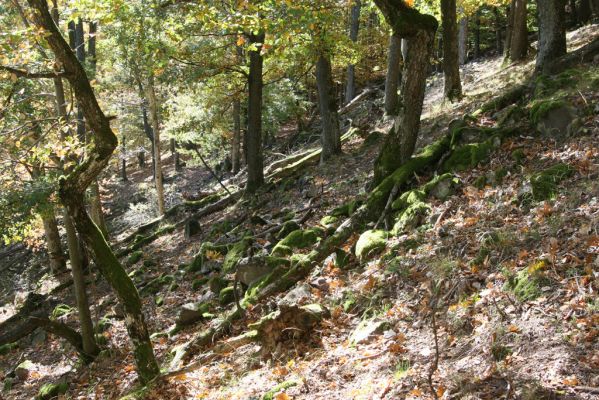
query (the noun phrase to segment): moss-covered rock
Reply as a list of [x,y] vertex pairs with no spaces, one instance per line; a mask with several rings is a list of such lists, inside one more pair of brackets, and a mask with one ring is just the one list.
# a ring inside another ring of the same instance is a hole
[[568,164],[560,163],[549,168],[534,175],[530,178],[530,182],[532,189],[532,195],[535,200],[540,201],[549,199],[555,196],[558,191],[558,184],[565,179],[573,175],[576,170]]
[[222,289],[228,286],[230,282],[220,276],[215,276],[211,278],[210,278],[208,282],[210,290],[215,294],[218,295]]
[[14,343],[7,343],[0,346],[0,355],[5,355],[7,354],[14,349],[18,348],[18,343],[16,342],[12,342]]
[[338,225],[339,221],[339,218],[331,215],[327,215],[320,220],[320,224],[326,228],[333,228]]
[[294,231],[301,229],[300,225],[295,221],[294,220],[290,220],[285,222],[281,228],[277,233],[275,236],[276,240],[280,240],[284,238],[289,234]]
[[68,386],[66,382],[59,383],[52,383],[44,384],[40,389],[36,398],[36,400],[49,400],[58,396],[66,393],[68,389]]
[[211,260],[217,259],[224,256],[228,253],[229,247],[225,245],[216,245],[210,242],[203,242],[199,250],[196,254],[191,264],[187,268],[187,272],[196,272],[208,269],[204,267],[207,260],[207,254],[210,253],[211,255]]
[[551,99],[534,102],[530,111],[530,120],[535,124],[538,131],[547,136],[564,136],[570,133],[570,128],[574,122],[575,116],[574,110],[564,101],[560,99]]
[[139,290],[140,295],[154,295],[158,293],[162,287],[175,281],[175,279],[173,275],[164,274],[148,282],[143,288]]
[[516,164],[522,164],[522,162],[526,159],[526,155],[524,151],[521,149],[517,149],[513,151],[512,150],[511,156],[513,160],[514,160]]
[[544,272],[547,265],[546,261],[541,260],[532,264],[526,268],[520,271],[514,276],[509,276],[504,288],[511,291],[522,301],[529,301],[535,299],[542,294],[541,287],[549,283],[549,281]]
[[399,213],[393,228],[393,233],[397,235],[415,228],[420,225],[423,219],[427,216],[430,211],[430,207],[427,203],[417,201],[411,204],[403,211]]
[[377,251],[385,248],[387,240],[389,236],[389,232],[382,230],[369,230],[363,233],[362,233],[356,244],[355,254],[359,261],[363,261]]
[[479,163],[487,159],[492,151],[501,145],[501,139],[500,135],[495,135],[483,142],[466,144],[454,150],[448,159],[443,163],[443,171],[462,171],[476,167]]
[[231,246],[224,259],[222,269],[225,274],[230,273],[235,269],[235,267],[241,258],[243,258],[247,251],[247,250],[252,244],[253,239],[249,238],[244,238]]
[[129,265],[133,265],[140,261],[143,256],[143,251],[142,253],[141,249],[130,254],[127,260],[127,264]]
[[220,291],[219,296],[219,303],[223,306],[227,305],[235,301],[235,290],[234,286],[228,286]]
[[358,208],[361,204],[361,201],[355,200],[354,200],[347,203],[336,208],[332,211],[331,215],[335,217],[348,217],[352,215]]
[[318,228],[311,228],[304,230],[297,230],[290,233],[273,248],[271,255],[279,257],[293,254],[293,249],[304,249],[318,242],[324,234],[323,230]]

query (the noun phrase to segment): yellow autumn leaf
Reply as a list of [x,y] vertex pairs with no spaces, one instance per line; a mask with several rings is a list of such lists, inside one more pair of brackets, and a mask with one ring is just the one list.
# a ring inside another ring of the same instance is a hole
[[238,36],[237,43],[236,41],[237,46],[243,46],[241,45],[245,44],[245,38],[242,36]]
[[291,398],[290,396],[283,392],[274,396],[274,400],[290,400]]

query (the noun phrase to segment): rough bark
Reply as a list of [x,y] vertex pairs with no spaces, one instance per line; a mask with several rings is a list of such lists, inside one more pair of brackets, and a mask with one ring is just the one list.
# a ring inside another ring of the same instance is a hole
[[482,10],[478,9],[475,14],[475,21],[474,42],[474,58],[477,59],[480,57],[480,53],[481,33],[481,11]]
[[325,53],[321,53],[318,58],[316,64],[316,79],[319,97],[319,104],[322,128],[321,139],[322,148],[321,163],[325,162],[333,156],[341,152],[339,120],[337,110],[337,99],[335,95],[332,76],[332,69],[329,55]]
[[171,137],[170,142],[170,150],[171,154],[172,154],[175,171],[181,171],[182,169],[179,152],[177,150],[178,145],[175,139]]
[[465,16],[460,19],[458,33],[457,37],[458,47],[458,57],[459,65],[463,65],[467,62],[468,48],[468,18]]
[[387,70],[385,84],[385,93],[384,106],[386,115],[397,116],[399,109],[399,97],[398,90],[402,75],[401,73],[403,60],[401,49],[402,38],[395,34],[391,34],[389,40]]
[[527,17],[527,0],[512,0],[510,7],[510,12],[509,16],[510,20],[508,24],[508,30],[509,32],[506,44],[507,59],[513,62],[519,61],[526,58],[528,51],[528,40]]
[[145,88],[146,92],[146,96],[149,104],[150,118],[153,135],[154,161],[155,169],[154,173],[155,179],[155,186],[157,194],[157,206],[159,215],[163,215],[165,210],[164,193],[162,169],[161,156],[160,129],[158,112],[158,105],[155,91],[153,75],[149,75]]
[[565,9],[565,0],[542,0],[537,2],[539,31],[539,42],[536,60],[536,70],[543,72],[546,66],[556,59],[566,54]]
[[235,99],[233,103],[233,133],[231,145],[231,153],[232,171],[235,175],[240,169],[240,157],[241,135],[241,103],[239,99]]
[[[357,42],[358,38],[359,27],[361,7],[361,0],[354,0],[350,15],[350,29],[349,36],[351,41]],[[347,67],[347,78],[345,96],[344,103],[347,104],[351,102],[355,96],[356,91],[355,80],[355,65],[350,63]]]
[[49,209],[44,211],[42,218],[44,229],[44,233],[49,261],[50,267],[53,274],[57,274],[65,271],[66,267],[65,258],[62,250],[54,206]]
[[443,31],[443,59],[444,83],[444,91],[445,97],[451,101],[458,100],[462,97],[462,91],[459,66],[459,59],[457,17],[456,0],[441,0],[441,7]]
[[589,0],[581,0],[579,4],[578,8],[574,8],[572,11],[574,12],[577,17],[578,22],[585,24],[589,23],[590,19],[592,15],[591,5],[591,1]]
[[121,179],[123,182],[127,182],[128,180],[126,168],[126,138],[124,134],[124,132],[121,136]]
[[103,113],[98,104],[85,71],[64,40],[49,14],[45,0],[28,0],[28,4],[33,8],[32,17],[36,26],[46,31],[46,41],[65,71],[66,76],[84,113],[93,134],[88,153],[77,168],[59,181],[59,195],[69,214],[72,218],[82,238],[90,249],[97,267],[116,292],[124,310],[126,326],[133,345],[140,380],[145,383],[157,376],[160,372],[153,353],[151,343],[142,312],[140,298],[133,283],[107,243],[101,232],[88,215],[83,201],[85,190],[106,166],[117,144],[117,140],[109,125],[109,120]]
[[495,46],[497,54],[503,54],[503,38],[502,31],[501,16],[500,11],[498,7],[493,7],[494,20],[495,36]]
[[264,184],[262,142],[262,102],[263,80],[263,58],[261,54],[261,50],[265,37],[265,33],[261,32],[257,34],[249,33],[249,44],[256,46],[256,49],[249,51],[249,67],[248,88],[247,133],[245,138],[246,156],[248,175],[246,186],[246,192],[253,193]]

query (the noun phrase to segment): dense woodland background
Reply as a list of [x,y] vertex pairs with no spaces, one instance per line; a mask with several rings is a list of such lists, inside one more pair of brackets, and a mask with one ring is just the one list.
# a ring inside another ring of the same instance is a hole
[[492,399],[593,399],[599,397],[599,105],[599,0],[284,0],[195,1],[191,0],[0,0],[0,377],[3,382],[0,398],[257,399]]

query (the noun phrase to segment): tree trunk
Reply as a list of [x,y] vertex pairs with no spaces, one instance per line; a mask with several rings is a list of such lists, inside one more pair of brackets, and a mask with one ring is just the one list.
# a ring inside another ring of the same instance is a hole
[[263,58],[261,54],[261,50],[265,37],[265,33],[261,32],[257,34],[249,33],[249,43],[257,48],[249,51],[249,55],[248,100],[248,108],[247,112],[248,116],[246,140],[246,158],[248,174],[246,189],[246,193],[253,193],[264,184],[262,143],[262,109],[263,73]]
[[599,17],[599,0],[591,0],[589,1],[590,5],[590,8],[593,16],[595,17]]
[[444,91],[445,97],[451,101],[458,100],[462,97],[462,90],[460,77],[459,62],[458,36],[457,19],[456,0],[441,0],[441,5],[443,32],[443,59],[444,81]]
[[240,156],[241,134],[241,104],[240,99],[236,98],[233,103],[233,133],[231,145],[231,155],[232,171],[235,175],[240,169]]
[[65,258],[62,250],[54,206],[53,206],[42,213],[42,218],[44,229],[44,233],[49,261],[50,267],[53,274],[57,274],[66,271],[66,267]]
[[463,65],[467,62],[468,48],[468,18],[465,16],[460,19],[459,24],[458,37],[457,35],[458,43],[458,57],[459,65]]
[[154,172],[155,178],[155,184],[157,195],[157,206],[159,215],[163,215],[165,210],[163,179],[162,172],[161,155],[160,132],[158,112],[158,106],[155,91],[153,75],[150,75],[146,84],[146,94],[149,104],[150,118],[152,126],[155,170]]
[[88,153],[78,167],[67,176],[60,180],[59,195],[85,243],[91,250],[97,267],[115,291],[124,309],[125,321],[134,349],[134,354],[141,382],[146,383],[159,375],[159,369],[154,356],[152,346],[142,312],[140,299],[134,284],[112,251],[101,232],[89,217],[83,202],[85,190],[97,176],[107,165],[117,145],[117,140],[110,127],[109,121],[100,108],[85,72],[69,48],[48,12],[46,0],[28,0],[29,5],[37,11],[32,14],[36,26],[45,31],[45,39],[62,66],[89,123],[93,136]]
[[[351,41],[357,42],[358,38],[359,27],[361,7],[361,0],[354,0],[354,3],[351,9],[350,22],[350,31],[349,36]],[[355,82],[355,65],[350,63],[347,67],[347,79],[345,95],[345,105],[351,102],[355,96],[356,91]]]
[[[152,166],[153,176],[155,180],[156,162],[154,142],[154,136],[153,131],[148,119],[147,110],[144,97],[142,100],[141,106],[142,114],[142,118],[145,136],[150,140],[151,146]],[[143,89],[140,83],[139,87],[140,89],[140,94],[143,95]]]
[[541,71],[552,61],[566,54],[567,49],[566,44],[565,19],[565,0],[537,0],[539,32],[539,43],[536,61],[536,70]]
[[402,65],[403,59],[401,49],[402,40],[397,34],[392,34],[389,38],[388,60],[385,87],[385,93],[384,106],[386,115],[394,116],[398,115],[399,107],[399,99],[398,88],[401,81],[402,73]]
[[513,62],[520,61],[526,58],[528,50],[527,8],[527,0],[512,0],[510,8],[510,13],[511,23],[508,28],[509,32],[509,42],[505,44],[508,52],[508,59]]
[[477,59],[480,57],[480,52],[481,30],[481,12],[480,8],[476,11],[475,16],[475,22],[474,43],[474,58]]
[[590,20],[592,13],[591,8],[591,4],[590,0],[580,0],[579,7],[577,8],[573,8],[572,12],[577,16],[578,23],[579,22],[583,24],[588,24]]
[[138,166],[140,169],[145,167],[145,151],[141,150],[137,152]]
[[181,171],[182,167],[181,165],[179,152],[177,150],[177,143],[175,139],[171,137],[170,142],[170,151],[173,157],[173,161],[175,169],[175,171]]
[[321,163],[324,163],[334,155],[341,152],[339,120],[337,110],[337,100],[334,91],[332,75],[332,69],[329,56],[321,53],[316,62],[316,80],[318,91],[322,130],[321,137],[322,148]]
[[121,178],[123,182],[127,182],[128,181],[126,169],[126,164],[127,160],[126,157],[126,138],[124,134],[121,134],[121,158],[120,156],[121,162]]
[[502,30],[501,17],[500,12],[498,7],[493,7],[493,11],[495,22],[494,20],[495,34],[495,42],[496,52],[498,55],[503,53],[503,47]]

